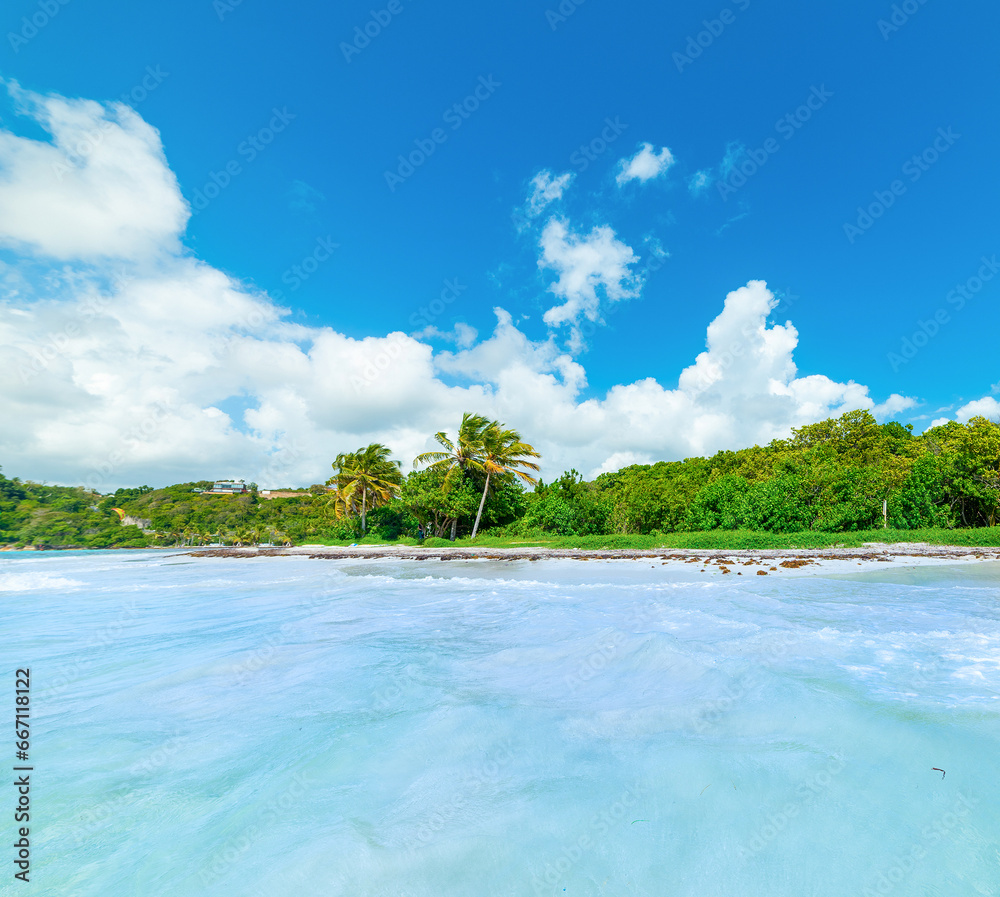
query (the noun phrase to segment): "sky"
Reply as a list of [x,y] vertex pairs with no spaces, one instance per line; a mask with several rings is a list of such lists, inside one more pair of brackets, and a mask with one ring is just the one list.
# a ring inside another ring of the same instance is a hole
[[470,410],[502,420],[540,451],[546,480],[572,467],[584,475],[769,442],[804,424],[857,409],[922,430],[945,420],[1000,416],[1000,275],[996,35],[1000,7],[978,0],[958,5],[936,0],[815,5],[773,0],[611,4],[600,0],[527,0],[514,6],[396,0],[339,3],[196,0],[122,5],[105,0],[7,0],[0,18],[0,463],[6,475],[109,491],[121,486],[238,477],[270,488],[325,482],[337,453],[383,441],[405,467]]

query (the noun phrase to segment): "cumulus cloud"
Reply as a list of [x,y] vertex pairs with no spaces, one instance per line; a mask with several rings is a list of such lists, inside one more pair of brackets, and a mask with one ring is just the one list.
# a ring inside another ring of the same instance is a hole
[[623,159],[619,162],[619,172],[616,178],[619,187],[632,180],[638,180],[643,183],[663,175],[674,163],[674,158],[668,147],[662,147],[657,153],[651,143],[643,143],[637,153],[631,157]]
[[525,216],[529,219],[537,218],[551,203],[560,200],[575,176],[571,171],[556,176],[548,169],[541,171],[534,176],[530,182],[532,190],[528,198],[524,211]]
[[546,225],[540,239],[541,256],[538,267],[554,270],[559,277],[548,289],[563,302],[545,311],[543,319],[550,327],[571,326],[571,345],[576,349],[580,347],[579,323],[581,319],[601,321],[601,301],[610,304],[638,295],[642,278],[631,268],[639,259],[630,247],[618,239],[614,231],[608,226],[595,227],[587,234],[574,233],[566,220],[553,218]]
[[435,339],[454,343],[460,348],[467,348],[475,343],[479,335],[475,328],[463,322],[456,322],[451,331],[443,331],[433,325],[429,325],[411,335],[416,339],[421,340]]
[[60,259],[135,259],[177,249],[190,211],[166,162],[158,132],[122,102],[103,105],[90,101],[40,95],[23,90],[11,82],[7,86],[21,113],[33,119],[51,135],[51,142],[28,139],[0,129],[0,244]]
[[[1000,401],[990,396],[966,403],[959,408],[955,413],[954,419],[961,423],[967,423],[971,418],[979,416],[996,421],[1000,421]],[[945,423],[949,419],[945,418],[933,422],[932,427]]]
[[[325,481],[335,454],[374,441],[386,443],[404,463],[432,447],[432,433],[455,426],[463,411],[476,410],[514,425],[541,451],[547,479],[572,466],[592,475],[624,464],[682,457],[768,441],[795,426],[858,407],[888,415],[913,401],[896,395],[877,406],[864,386],[815,374],[800,376],[792,359],[799,335],[791,323],[769,323],[776,301],[763,282],[755,280],[729,294],[707,332],[706,349],[681,373],[675,389],[648,377],[589,397],[585,367],[554,338],[531,340],[501,307],[488,336],[455,327],[451,351],[436,351],[422,336],[393,333],[354,339],[331,328],[292,324],[288,310],[179,248],[187,212],[155,131],[128,111],[95,103],[49,98],[31,108],[41,123],[70,118],[77,134],[110,124],[100,146],[132,148],[77,160],[78,177],[63,192],[53,187],[49,162],[69,159],[65,146],[17,138],[0,129],[0,238],[20,251],[20,261],[0,269],[0,457],[7,474],[83,484],[106,491],[122,485],[238,476],[272,487]],[[545,314],[552,328],[600,318],[601,305],[637,294],[636,255],[606,226],[581,235],[556,218],[543,229],[541,265],[558,275],[551,292],[562,302]],[[65,212],[50,232],[40,226],[34,207]],[[140,218],[116,185],[125,182],[145,201]]]

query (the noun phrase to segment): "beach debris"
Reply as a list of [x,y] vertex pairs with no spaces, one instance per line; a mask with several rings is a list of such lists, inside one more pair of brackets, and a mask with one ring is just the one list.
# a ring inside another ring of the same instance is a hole
[[631,824],[633,825],[637,823],[638,822],[646,822],[649,820],[641,819],[636,819],[638,820],[634,820]]
[[699,797],[700,796],[703,795],[706,789],[707,790],[710,786],[711,788],[711,782],[710,784],[705,786],[700,793]]
[[942,779],[944,779],[946,774],[945,770],[938,768],[934,767],[936,768],[932,768],[932,771],[941,771],[942,773]]

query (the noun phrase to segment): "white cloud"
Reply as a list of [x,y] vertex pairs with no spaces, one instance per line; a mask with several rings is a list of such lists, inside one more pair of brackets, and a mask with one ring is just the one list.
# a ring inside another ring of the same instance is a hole
[[722,160],[719,167],[719,179],[726,180],[732,173],[736,169],[736,165],[743,159],[746,153],[746,149],[745,145],[738,141],[733,141],[728,143]]
[[[699,170],[688,179],[688,190],[694,196],[702,195],[716,180],[726,181],[735,170],[738,164],[746,155],[746,147],[740,141],[731,141],[726,146],[724,155],[717,168],[708,168]],[[720,231],[725,229],[731,219]]]
[[689,179],[688,184],[689,191],[694,195],[699,195],[705,191],[711,183],[711,170],[699,170]]
[[990,396],[969,402],[961,407],[955,412],[955,420],[961,423],[967,423],[972,417],[981,416],[993,420],[1000,420],[1000,401]]
[[626,467],[638,464],[648,464],[656,460],[649,455],[626,451],[627,452],[615,452],[610,456],[597,468],[589,473],[592,478],[604,473],[614,472]]
[[10,82],[7,86],[23,114],[31,117],[51,135],[52,143],[28,139],[0,129],[0,243],[59,259],[138,258],[180,248],[178,239],[189,216],[189,208],[180,193],[175,176],[167,165],[157,131],[121,102],[103,106],[96,102],[33,94]]
[[662,147],[657,153],[651,143],[643,143],[639,151],[633,157],[622,159],[619,163],[619,172],[615,180],[620,186],[631,180],[638,180],[643,183],[663,175],[675,161],[673,155],[667,147]]
[[903,412],[915,407],[918,404],[916,400],[910,397],[905,397],[895,393],[890,395],[886,401],[876,405],[871,409],[874,416],[880,420],[889,420]]
[[[676,458],[769,441],[796,426],[856,407],[888,414],[913,402],[896,395],[877,407],[862,384],[835,382],[821,375],[799,376],[792,356],[799,336],[792,324],[767,324],[776,301],[763,282],[755,280],[728,295],[721,313],[708,326],[706,348],[681,375],[675,389],[648,378],[588,398],[586,369],[554,340],[531,340],[501,308],[493,332],[481,340],[469,329],[454,329],[455,350],[438,351],[418,337],[397,333],[355,340],[330,328],[292,324],[286,309],[179,249],[186,212],[154,131],[139,120],[94,103],[48,99],[82,134],[114,118],[109,141],[124,140],[139,156],[112,152],[63,193],[53,190],[47,163],[51,147],[0,131],[0,201],[4,240],[20,248],[21,261],[0,271],[0,461],[8,475],[86,484],[108,491],[120,485],[240,476],[271,487],[325,481],[335,454],[374,441],[387,443],[404,463],[432,446],[432,433],[455,427],[463,411],[476,410],[516,426],[542,453],[546,479],[571,466],[592,473],[639,461]],[[563,221],[551,220],[543,231],[541,264],[559,275],[551,290],[562,302],[544,316],[552,327],[599,319],[602,304],[636,295],[635,254],[606,226],[578,235]],[[146,229],[132,235],[116,224],[136,214],[116,189],[124,179],[145,202]],[[37,205],[64,210],[64,220],[47,233],[32,211]],[[45,122],[49,113],[39,105],[34,113]],[[78,222],[95,221],[94,235]]]
[[528,198],[525,208],[525,215],[529,220],[538,217],[548,205],[562,198],[565,191],[575,176],[573,172],[567,172],[555,177],[550,170],[542,170],[532,178],[531,183],[532,191]]
[[601,321],[601,301],[611,304],[638,295],[642,280],[631,268],[639,259],[630,247],[617,238],[614,231],[608,226],[595,227],[586,235],[572,233],[566,220],[552,218],[545,227],[540,240],[542,255],[538,267],[555,270],[559,279],[549,287],[549,291],[564,301],[546,311],[542,319],[551,327],[571,324],[571,344],[576,351],[580,346],[578,323],[582,317],[592,322]]
[[433,325],[429,325],[411,335],[416,339],[421,340],[435,339],[454,343],[460,348],[467,348],[473,345],[478,337],[478,333],[475,328],[463,322],[456,322],[451,331],[443,331]]

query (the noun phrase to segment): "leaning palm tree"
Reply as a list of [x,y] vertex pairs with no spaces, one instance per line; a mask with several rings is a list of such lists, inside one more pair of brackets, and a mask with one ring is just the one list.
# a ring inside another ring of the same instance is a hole
[[535,471],[539,471],[539,466],[528,459],[540,457],[539,453],[530,445],[522,441],[519,433],[494,420],[485,431],[483,437],[482,467],[486,472],[486,480],[472,532],[472,539],[477,534],[492,476],[512,475],[531,485],[535,485],[537,480],[520,468]]
[[[425,452],[414,459],[414,466],[428,464],[429,468],[445,472],[443,487],[446,491],[451,489],[456,479],[461,477],[464,472],[471,470],[484,471],[485,445],[485,434],[492,425],[490,421],[481,415],[465,412],[463,416],[458,432],[456,441],[452,441],[444,432],[438,432],[434,438],[446,451]],[[451,541],[456,539],[458,519],[457,515],[452,522]]]
[[362,534],[366,532],[368,509],[373,510],[387,503],[399,492],[402,483],[401,462],[389,460],[390,451],[386,446],[374,443],[353,453],[340,454],[332,465],[337,472],[326,483],[336,487],[332,498],[335,514],[339,518],[360,513]]

